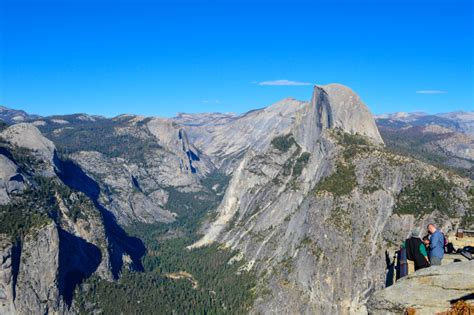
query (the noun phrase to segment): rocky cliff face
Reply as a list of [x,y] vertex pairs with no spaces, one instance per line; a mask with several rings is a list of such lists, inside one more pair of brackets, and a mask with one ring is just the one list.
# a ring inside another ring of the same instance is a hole
[[15,307],[18,313],[30,313],[43,314],[53,312],[58,310],[61,303],[61,299],[58,286],[59,280],[59,254],[60,243],[58,230],[53,222],[47,225],[31,232],[25,236],[21,250],[21,257],[23,257],[24,263],[20,262],[15,291]]
[[[285,129],[277,125],[269,130],[277,132],[270,137],[259,137],[259,143],[248,141],[251,146],[235,171],[221,207],[218,211],[220,215],[201,241],[194,245],[199,246],[214,241],[225,227],[238,211],[238,206],[246,207],[246,204],[241,204],[241,198],[259,190],[270,182],[278,188],[278,195],[287,184],[293,184],[300,189],[294,189],[290,192],[301,196],[293,198],[297,207],[301,200],[318,181],[328,167],[326,157],[329,153],[333,144],[328,139],[330,130],[339,129],[350,134],[369,135],[368,141],[377,144],[383,143],[368,109],[359,99],[355,99],[351,91],[338,85],[330,85],[326,88],[333,94],[343,90],[345,97],[329,96],[324,88],[315,86],[311,103],[277,103],[266,111],[280,113],[283,108],[288,112],[281,116],[287,118]],[[249,135],[258,134],[259,122],[244,125],[246,128],[235,128],[241,124],[237,118],[232,124],[234,129],[244,129]],[[278,114],[264,116],[272,118],[273,124],[281,121]],[[277,176],[285,167],[290,169],[282,173],[286,177],[283,182]],[[291,207],[288,198],[281,203]],[[354,118],[348,114],[352,110],[357,113]],[[255,205],[263,205],[266,203],[258,201]],[[276,201],[275,195],[269,201]],[[357,120],[357,124],[352,123],[352,119]],[[246,114],[242,119],[249,119]],[[298,171],[291,169],[297,166]],[[302,183],[298,183],[298,179],[302,179]],[[308,164],[313,167],[307,169]],[[347,127],[349,130],[341,129]]]
[[14,292],[16,285],[15,281],[14,283],[13,270],[14,266],[12,264],[14,252],[12,244],[8,237],[2,234],[0,241],[0,250],[1,260],[2,264],[0,268],[0,312],[3,314],[14,314],[15,309],[14,300],[15,299]]
[[112,279],[112,259],[108,249],[112,243],[105,232],[104,219],[87,196],[80,192],[74,192],[56,175],[64,172],[55,153],[56,149],[53,143],[41,135],[37,128],[30,124],[17,124],[1,132],[1,142],[0,155],[2,162],[1,180],[4,185],[4,198],[0,213],[0,238],[2,262],[0,285],[0,314],[40,314],[73,312],[72,303],[73,292],[78,284],[85,278],[95,274],[105,279]]
[[30,231],[30,233],[26,235],[21,244],[14,244],[8,236],[2,235],[2,241],[1,253],[3,258],[2,271],[2,277],[0,285],[0,310],[2,314],[45,314],[58,312],[60,310],[65,310],[58,286],[59,280],[59,249],[60,247],[57,226],[52,222],[47,225]]
[[[172,201],[169,196],[177,190],[184,193],[202,193],[203,198],[212,192],[200,182],[209,175],[217,173],[217,169],[206,155],[200,153],[189,140],[186,131],[173,121],[159,118],[150,118],[127,115],[123,115],[110,120],[104,119],[97,121],[78,119],[74,116],[61,117],[66,123],[58,124],[56,119],[44,119],[40,128],[48,136],[56,142],[62,152],[80,168],[80,172],[94,181],[94,193],[98,203],[112,213],[120,223],[127,224],[137,221],[148,223],[161,222],[168,223],[173,222],[178,214],[168,205]],[[90,189],[91,183],[88,183],[85,188]]]
[[[311,103],[300,104],[290,124],[283,134],[247,151],[236,168],[222,203],[217,210],[217,219],[211,223],[203,238],[190,248],[197,247],[217,242],[240,251],[241,256],[249,261],[247,268],[257,270],[261,275],[260,292],[265,292],[256,300],[254,313],[351,313],[364,312],[364,304],[372,293],[382,287],[385,267],[384,252],[389,243],[401,241],[414,224],[421,224],[438,216],[439,221],[454,225],[461,220],[469,209],[469,197],[465,191],[471,182],[439,171],[421,162],[385,151],[373,119],[364,106],[346,88],[341,96],[330,96],[344,88],[337,86],[315,87]],[[443,197],[454,201],[447,210],[434,203],[426,212],[416,207],[417,200],[405,200],[402,192],[419,189],[419,178],[428,182],[437,181],[446,186]],[[438,214],[431,214],[438,207]]]
[[339,128],[351,134],[357,134],[369,137],[378,143],[383,143],[382,139],[370,112],[358,95],[349,88],[339,84],[332,84],[322,87],[327,94],[331,109],[333,118],[333,124],[330,128]]

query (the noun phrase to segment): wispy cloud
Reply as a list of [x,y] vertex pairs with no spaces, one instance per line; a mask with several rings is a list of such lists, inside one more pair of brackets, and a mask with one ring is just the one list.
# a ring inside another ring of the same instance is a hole
[[221,101],[218,99],[214,99],[216,100],[202,100],[202,103],[209,104],[207,103],[212,103],[219,104]]
[[304,82],[285,80],[274,80],[272,81],[268,81],[258,82],[257,84],[261,86],[306,86],[311,85],[313,84],[308,82]]
[[419,90],[415,92],[418,94],[446,94],[447,92],[448,91],[440,90]]

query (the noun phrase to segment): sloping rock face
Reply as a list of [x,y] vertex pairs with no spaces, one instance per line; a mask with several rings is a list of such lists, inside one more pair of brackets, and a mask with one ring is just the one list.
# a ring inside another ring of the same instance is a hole
[[[327,151],[319,156],[313,155],[301,175],[296,177],[292,160],[298,160],[298,148],[295,143],[288,152],[283,153],[274,148],[264,154],[255,157],[235,172],[242,172],[242,177],[234,177],[219,210],[221,214],[196,246],[200,246],[215,241],[240,251],[249,262],[247,266],[260,272],[261,281],[259,290],[262,294],[255,304],[254,313],[300,313],[304,314],[325,313],[347,314],[365,312],[364,305],[370,295],[384,286],[385,263],[384,254],[390,243],[400,244],[413,226],[424,226],[435,219],[446,225],[442,228],[454,228],[469,209],[469,198],[464,190],[470,183],[460,178],[454,179],[452,193],[461,196],[459,201],[453,200],[453,211],[460,211],[451,217],[443,213],[422,215],[394,213],[397,206],[400,193],[414,185],[413,178],[425,178],[429,181],[437,180],[440,175],[445,181],[452,180],[449,176],[421,162],[394,155],[377,146],[360,148],[357,153],[328,139],[323,144]],[[313,178],[312,182],[306,182],[306,178]],[[263,162],[266,166],[260,169]],[[350,154],[350,159],[344,158]]]
[[416,223],[420,226],[433,219],[432,213],[407,213],[400,210],[402,192],[418,188],[417,178],[450,182],[447,195],[453,196],[451,217],[445,213],[434,214],[440,221],[456,225],[469,210],[469,197],[465,189],[471,185],[468,180],[451,176],[419,161],[396,155],[385,150],[370,113],[357,117],[358,125],[351,125],[351,110],[363,111],[355,105],[351,93],[344,93],[349,99],[331,98],[337,100],[334,106],[325,88],[315,87],[311,103],[301,104],[284,133],[259,146],[254,146],[246,152],[236,168],[223,200],[217,211],[217,219],[210,224],[201,240],[194,244],[191,248],[218,242],[238,251],[249,262],[245,268],[256,270],[260,274],[259,297],[252,312],[257,313],[345,314],[366,312],[364,305],[370,295],[384,286],[385,263],[384,252],[390,242],[399,243]]
[[[98,201],[106,208],[112,212],[119,222],[126,223],[136,220],[149,223],[156,222],[164,222],[168,223],[174,221],[175,214],[165,209],[164,209],[168,199],[168,192],[161,188],[154,179],[153,172],[158,170],[152,167],[144,168],[139,166],[125,161],[119,158],[110,158],[98,152],[88,151],[81,151],[68,156],[87,174],[83,175],[94,179],[96,188],[95,194]],[[159,155],[156,159],[149,161],[159,168],[163,167],[158,163]],[[179,164],[174,165],[179,168]]]
[[213,119],[208,117],[204,124],[202,115],[195,116],[197,123],[192,120],[190,116],[178,116],[175,120],[178,124],[183,124],[188,132],[189,137],[196,147],[211,159],[216,166],[230,173],[238,166],[240,161],[248,150],[260,150],[266,146],[272,139],[278,135],[289,133],[298,112],[309,103],[289,98],[283,100],[263,109],[251,111],[239,116],[230,116],[223,118],[221,117]]
[[459,300],[466,300],[472,303],[474,299],[472,295],[474,291],[474,261],[468,261],[466,262],[454,263],[442,266],[436,266],[421,270],[397,282],[392,286],[376,293],[369,299],[368,308],[370,314],[378,315],[393,314],[403,314],[408,307],[416,310],[416,314],[424,315],[433,314],[446,311],[450,308],[451,304]]
[[[263,122],[258,120],[251,123],[245,122],[244,127],[239,126],[243,124],[239,120],[233,121],[234,126],[227,126],[226,130],[244,130],[250,135],[259,134],[259,127],[262,123],[275,133],[267,132],[267,136],[259,137],[259,142],[248,140],[250,148],[235,171],[221,207],[218,211],[221,215],[211,227],[204,237],[196,246],[200,246],[212,242],[219,234],[237,211],[237,203],[241,198],[235,196],[248,194],[248,189],[254,187],[254,181],[259,181],[262,174],[269,172],[266,177],[266,181],[278,175],[286,161],[291,161],[289,168],[300,159],[304,153],[309,159],[301,163],[302,168],[308,164],[312,166],[302,177],[304,185],[295,192],[301,194],[300,198],[308,193],[328,167],[328,162],[325,158],[331,149],[332,143],[328,141],[328,130],[338,128],[352,134],[371,135],[368,139],[375,144],[383,143],[370,113],[365,105],[355,98],[350,90],[338,85],[329,85],[328,90],[333,94],[341,90],[345,92],[341,97],[332,96],[335,106],[331,103],[330,98],[324,88],[315,86],[312,99],[310,103],[281,102],[271,106],[267,109],[245,115],[241,119],[250,120],[249,115],[255,116],[265,111],[267,121]],[[274,147],[271,142],[278,136],[283,137],[282,140],[288,142],[287,147],[282,150]],[[353,127],[350,111],[355,111],[359,126]],[[261,172],[255,172],[259,165],[263,165]],[[249,173],[246,167],[253,167]],[[348,125],[349,130],[341,129]],[[220,143],[216,139],[213,143]],[[289,204],[287,200],[282,204]],[[270,116],[266,113],[275,113]],[[230,155],[236,151],[225,154]]]

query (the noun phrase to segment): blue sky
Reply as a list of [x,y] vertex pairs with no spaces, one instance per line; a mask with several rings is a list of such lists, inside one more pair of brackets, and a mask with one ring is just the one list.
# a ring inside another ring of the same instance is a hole
[[311,98],[311,84],[343,83],[354,89],[375,113],[411,111],[443,112],[457,110],[474,110],[473,32],[474,0],[422,0],[304,1],[300,0],[186,1],[144,1],[78,0],[44,1],[0,0],[0,104],[43,115],[81,112],[111,116],[123,113],[165,116],[172,116],[178,112],[241,112],[266,106],[285,97],[293,97],[304,100]]

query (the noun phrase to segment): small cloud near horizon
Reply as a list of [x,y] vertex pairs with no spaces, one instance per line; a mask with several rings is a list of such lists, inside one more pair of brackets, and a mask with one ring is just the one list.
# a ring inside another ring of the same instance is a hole
[[418,94],[446,94],[447,92],[448,91],[440,90],[419,90],[415,92]]
[[260,86],[305,86],[314,85],[311,83],[307,82],[303,82],[287,80],[274,80],[272,81],[268,81],[258,82],[257,84]]
[[220,100],[218,99],[214,99],[216,100],[203,100],[202,103],[209,104],[207,103],[212,103],[219,104],[220,102]]

